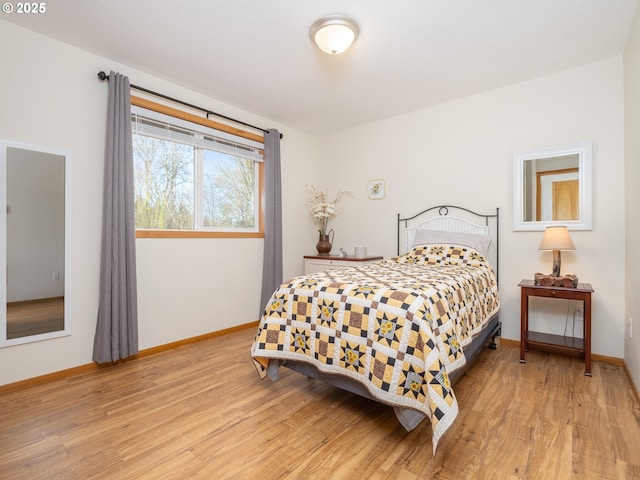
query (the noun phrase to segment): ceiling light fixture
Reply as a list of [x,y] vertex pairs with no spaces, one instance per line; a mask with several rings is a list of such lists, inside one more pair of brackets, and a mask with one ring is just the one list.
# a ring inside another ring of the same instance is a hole
[[339,54],[348,49],[358,36],[359,29],[357,24],[354,20],[342,15],[329,15],[315,21],[310,28],[310,37],[323,52],[330,54]]

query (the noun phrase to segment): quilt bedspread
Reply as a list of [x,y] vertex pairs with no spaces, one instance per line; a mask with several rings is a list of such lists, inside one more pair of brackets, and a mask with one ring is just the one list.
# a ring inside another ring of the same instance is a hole
[[431,419],[434,453],[439,439],[452,424],[458,413],[458,405],[447,374],[465,364],[464,347],[498,309],[499,301],[496,279],[491,268],[482,255],[473,249],[444,245],[418,248],[403,256],[350,268],[332,270],[294,278],[280,286],[266,305],[251,352],[255,364],[261,376],[265,377],[269,360],[278,361],[294,360],[311,363],[322,372],[347,376],[363,385],[373,397],[389,405],[419,410]]

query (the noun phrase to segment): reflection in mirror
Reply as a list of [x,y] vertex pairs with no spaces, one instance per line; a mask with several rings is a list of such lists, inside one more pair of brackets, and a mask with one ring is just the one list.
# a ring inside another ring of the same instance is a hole
[[3,310],[0,316],[0,344],[9,345],[67,335],[70,331],[65,298],[68,281],[68,244],[65,240],[68,235],[68,215],[64,208],[68,201],[69,161],[70,155],[66,152],[0,141],[0,182],[6,195],[1,199],[1,217],[0,226],[2,252],[0,256],[6,275],[0,285]]
[[525,192],[525,221],[579,220],[578,205],[579,183],[579,158],[577,154],[543,159],[534,159],[525,161],[524,170]]
[[591,144],[580,144],[533,151],[514,155],[514,230],[541,230],[550,225],[564,225],[573,230],[591,230]]

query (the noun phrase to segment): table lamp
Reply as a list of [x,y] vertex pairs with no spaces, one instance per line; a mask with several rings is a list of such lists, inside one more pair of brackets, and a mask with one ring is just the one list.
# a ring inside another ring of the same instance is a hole
[[561,259],[561,250],[571,251],[576,250],[566,226],[554,226],[550,227],[546,227],[539,249],[540,250],[553,250],[553,277],[560,277]]

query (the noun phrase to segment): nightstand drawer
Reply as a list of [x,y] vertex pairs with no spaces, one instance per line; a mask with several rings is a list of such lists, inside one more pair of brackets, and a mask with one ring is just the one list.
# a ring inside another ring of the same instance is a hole
[[[566,289],[549,288],[548,290],[535,290],[535,296],[542,297],[558,298],[574,300],[583,300],[583,293],[580,293]],[[534,295],[533,293],[529,293],[530,295]]]
[[335,256],[304,256],[304,274],[310,274],[331,269],[351,267],[364,263],[368,263],[384,259],[382,256],[375,256],[359,257],[351,256],[347,257]]

